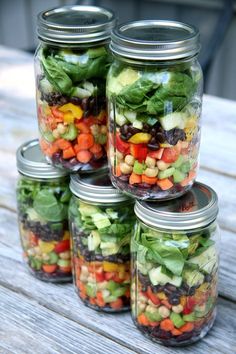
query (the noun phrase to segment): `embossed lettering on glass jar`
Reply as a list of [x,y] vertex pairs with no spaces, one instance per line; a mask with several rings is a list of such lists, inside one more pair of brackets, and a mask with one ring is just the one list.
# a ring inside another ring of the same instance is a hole
[[17,201],[19,229],[25,262],[33,275],[41,280],[53,282],[65,282],[72,280],[71,271],[70,238],[67,215],[69,202],[71,195],[69,188],[69,177],[67,172],[55,168],[48,164],[40,150],[38,140],[33,140],[21,145],[17,151],[17,167],[20,174],[17,185]]
[[198,31],[193,27],[183,23],[167,21],[147,21],[129,22],[119,26],[112,32],[110,48],[114,55],[114,60],[108,74],[107,88],[109,123],[109,144],[108,157],[114,186],[139,199],[167,200],[180,196],[190,189],[196,177],[200,139],[200,124],[202,89],[202,72],[196,57],[200,48]]
[[153,340],[164,345],[177,346],[193,343],[206,335],[212,326],[216,315],[217,285],[218,279],[219,231],[216,221],[218,210],[216,194],[212,189],[200,183],[195,183],[190,191],[178,199],[162,203],[136,202],[135,211],[138,219],[131,243],[132,265],[132,284],[131,288],[132,314],[134,322],[141,332]]
[[130,241],[131,233],[136,219],[134,214],[133,207],[134,202],[112,187],[111,183],[107,175],[103,174],[97,174],[90,177],[84,177],[72,176],[70,187],[73,194],[69,209],[69,220],[72,239],[72,259],[74,279],[74,285],[79,296],[86,305],[95,309],[107,312],[116,312],[125,311],[130,308]]
[[35,55],[35,68],[37,91],[37,105],[40,140],[40,146],[48,161],[57,167],[72,171],[89,172],[102,167],[106,164],[107,121],[106,112],[105,85],[106,74],[110,64],[110,58],[108,54],[108,43],[111,30],[115,24],[114,14],[110,11],[103,8],[92,6],[66,6],[41,12],[38,17],[38,35],[40,43]]

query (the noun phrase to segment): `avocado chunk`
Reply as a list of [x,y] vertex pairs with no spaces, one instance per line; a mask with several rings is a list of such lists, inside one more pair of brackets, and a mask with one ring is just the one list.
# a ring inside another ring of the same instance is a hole
[[90,205],[86,203],[84,203],[80,201],[79,206],[79,210],[82,216],[86,217],[91,216],[94,214],[98,213],[99,211],[99,210],[96,206]]
[[161,272],[161,265],[160,267],[154,268],[149,271],[149,277],[151,282],[154,286],[160,284],[160,285],[164,285],[167,283],[173,284],[174,285],[178,287],[180,286],[182,281],[182,277],[174,275],[172,278]]
[[95,251],[97,249],[101,242],[101,239],[99,233],[95,230],[93,230],[88,237],[88,250],[91,251]]
[[185,322],[180,314],[173,312],[172,312],[170,316],[170,320],[171,319],[173,323],[176,328],[179,328],[185,324]]
[[189,263],[197,264],[198,265],[200,270],[205,272],[209,274],[217,267],[218,259],[217,251],[215,245],[213,245],[209,247],[203,252],[199,255],[191,258],[189,259]]
[[196,270],[184,270],[183,275],[183,280],[186,282],[189,287],[198,286],[204,282],[204,275],[200,272]]

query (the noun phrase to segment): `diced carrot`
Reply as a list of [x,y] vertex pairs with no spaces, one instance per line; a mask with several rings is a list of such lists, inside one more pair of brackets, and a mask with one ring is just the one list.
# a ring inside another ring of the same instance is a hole
[[169,304],[168,300],[162,300],[161,302],[163,305],[169,309],[173,308],[172,307],[170,303]]
[[80,123],[75,123],[75,125],[79,130],[81,133],[90,133],[90,130],[88,125],[84,122],[78,122]]
[[84,293],[86,292],[86,290],[85,286],[81,281],[77,281],[77,285],[80,291]]
[[101,291],[97,292],[97,297],[96,295],[97,299],[102,300],[103,300],[103,296]]
[[96,305],[96,299],[94,298],[90,298],[89,300],[90,304],[95,305]]
[[81,150],[78,144],[75,144],[73,147],[76,154]]
[[64,150],[70,148],[72,146],[70,142],[66,140],[61,138],[61,139],[56,140],[55,144],[62,150]]
[[57,265],[55,264],[52,265],[48,264],[44,264],[42,267],[43,271],[47,273],[51,273],[55,272],[56,268],[57,270]]
[[149,325],[153,327],[155,327],[159,326],[160,322],[150,322]]
[[39,144],[40,142],[40,147],[44,153],[46,150],[47,150],[50,145],[46,140],[42,139],[40,139]]
[[94,144],[94,138],[92,134],[86,133],[82,133],[80,134],[79,135],[77,139],[78,143],[78,145],[79,145],[81,149],[86,150],[91,148]]
[[196,172],[194,171],[190,171],[187,177],[181,182],[180,183],[181,186],[184,187],[188,185],[196,176]]
[[116,309],[117,309],[117,310],[122,308],[123,304],[123,302],[121,298],[118,298],[117,300],[110,303],[111,308]]
[[51,107],[51,111],[54,117],[60,120],[61,121],[63,121],[64,113],[58,110],[59,109],[55,106],[53,107]]
[[163,190],[167,190],[173,187],[173,183],[167,178],[165,179],[156,180],[158,181],[156,182],[159,187]]
[[160,324],[160,328],[165,331],[172,331],[174,329],[174,325],[172,321],[171,320],[167,318],[167,319],[162,320]]
[[157,178],[155,177],[149,177],[143,174],[141,177],[142,179],[142,183],[146,183],[152,185],[156,184],[157,182]]
[[57,144],[51,144],[48,148],[46,152],[46,153],[48,156],[52,156],[54,153],[58,152],[59,148],[58,148]]
[[103,154],[102,150],[99,152],[94,154],[94,159],[98,160],[99,159],[103,156]]
[[85,299],[86,299],[87,295],[85,293],[81,292],[79,294],[80,298]]
[[142,325],[147,326],[149,325],[149,321],[145,314],[143,313],[141,314],[137,317],[137,319],[138,323]]
[[94,143],[94,144],[89,150],[94,154],[96,154],[102,151],[102,148],[100,144]]
[[73,147],[70,147],[70,148],[63,150],[63,157],[64,159],[68,159],[74,157],[76,155],[74,150]]
[[70,273],[72,270],[71,266],[67,266],[65,267],[59,267],[60,271],[66,273]]
[[175,328],[171,331],[172,335],[177,336],[182,334],[182,332],[178,329]]
[[152,291],[151,287],[149,286],[148,285],[147,294],[148,298],[151,300],[154,305],[158,305],[160,304],[160,300],[159,299]]
[[132,173],[129,178],[129,184],[137,184],[142,183],[142,178],[141,176],[136,174],[133,172]]
[[194,324],[192,322],[188,322],[186,323],[181,327],[178,329],[182,332],[191,332],[194,328]]
[[100,299],[96,299],[96,304],[100,307],[104,307],[106,303],[105,302],[105,301]]
[[120,167],[120,165],[117,165],[113,167],[113,174],[117,177],[121,176],[122,175]]
[[91,160],[92,156],[92,153],[90,151],[86,150],[80,150],[77,154],[76,156],[78,161],[82,163],[87,163]]

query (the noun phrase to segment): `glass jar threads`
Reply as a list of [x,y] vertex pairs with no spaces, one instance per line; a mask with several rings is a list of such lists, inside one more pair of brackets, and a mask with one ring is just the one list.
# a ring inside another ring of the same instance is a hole
[[114,60],[108,74],[107,89],[109,120],[109,148],[108,153],[112,182],[116,187],[136,198],[158,200],[175,198],[183,194],[190,189],[196,177],[198,162],[198,155],[200,139],[200,123],[202,88],[202,72],[196,57],[200,48],[198,31],[193,27],[183,23],[168,21],[151,21],[147,20],[127,23],[119,26],[112,31],[110,48],[114,56]]
[[17,185],[17,200],[18,218],[21,241],[24,253],[24,257],[29,269],[34,276],[41,280],[53,282],[63,282],[71,280],[70,236],[68,229],[68,219],[67,215],[69,202],[71,195],[69,188],[69,179],[67,173],[48,165],[40,150],[38,140],[33,140],[21,145],[17,151],[17,167],[20,174]]
[[161,344],[176,346],[190,344],[203,337],[213,325],[216,313],[217,288],[218,276],[219,230],[216,221],[218,211],[216,194],[212,189],[200,183],[195,183],[191,190],[183,196],[170,202],[157,203],[143,202],[136,202],[135,210],[138,220],[131,244],[132,258],[132,283],[131,292],[133,320],[138,328],[147,336]]
[[87,177],[72,176],[71,181],[70,188],[73,194],[69,209],[69,219],[72,238],[72,259],[73,266],[74,282],[78,295],[86,305],[95,309],[107,312],[116,312],[128,310],[130,307],[130,237],[135,221],[135,217],[133,209],[133,201],[128,198],[112,187],[111,183],[107,175],[103,174],[98,174]]
[[38,17],[38,35],[40,43],[35,55],[35,67],[37,91],[37,107],[41,149],[49,162],[55,166],[64,168],[73,171],[92,171],[106,164],[107,120],[106,113],[105,84],[106,76],[110,61],[107,48],[111,30],[115,23],[114,13],[102,8],[91,6],[65,6],[40,13]]

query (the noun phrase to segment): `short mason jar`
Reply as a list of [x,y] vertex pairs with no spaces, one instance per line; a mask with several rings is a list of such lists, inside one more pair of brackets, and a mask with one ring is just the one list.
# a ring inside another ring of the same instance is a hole
[[32,140],[20,146],[17,151],[17,166],[19,173],[19,177],[16,190],[17,198],[17,207],[19,228],[24,259],[31,273],[38,279],[51,282],[66,282],[72,280],[71,268],[70,237],[68,223],[68,207],[71,194],[69,188],[69,176],[65,171],[59,170],[49,165],[42,154],[40,149],[38,140]]
[[144,20],[121,25],[112,31],[110,48],[114,57],[113,63],[108,73],[107,88],[109,124],[109,145],[108,154],[112,183],[116,187],[138,199],[163,200],[172,199],[180,196],[190,189],[196,177],[198,164],[198,158],[200,139],[200,119],[201,113],[203,80],[202,73],[197,57],[200,47],[198,29],[183,23],[171,21],[156,21]]
[[216,315],[219,251],[219,229],[216,222],[218,210],[216,193],[210,188],[200,183],[195,183],[190,191],[178,199],[168,202],[159,203],[141,202],[136,202],[135,210],[138,220],[131,244],[132,260],[132,275],[131,298],[132,315],[134,322],[141,332],[151,339],[161,344],[173,346],[178,346],[190,344],[205,336],[212,326]]
[[117,190],[113,188],[107,175],[103,174],[98,174],[85,177],[71,176],[70,188],[73,194],[69,208],[69,221],[72,238],[72,264],[75,288],[81,300],[88,306],[94,309],[107,312],[119,312],[128,310],[130,307],[130,244],[131,232],[135,224],[134,205],[133,200],[129,199]]
[[115,24],[115,18],[112,12],[103,8],[91,6],[66,6],[41,12],[38,16],[38,35],[40,42],[35,55],[36,95],[40,144],[42,151],[50,163],[57,167],[73,171],[87,172],[96,170],[106,164],[107,121],[106,110],[105,85],[106,76],[110,63],[110,57],[108,53],[108,44],[111,30]]

